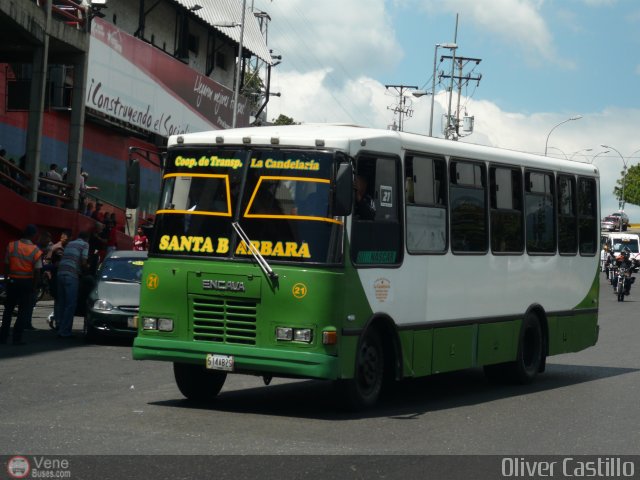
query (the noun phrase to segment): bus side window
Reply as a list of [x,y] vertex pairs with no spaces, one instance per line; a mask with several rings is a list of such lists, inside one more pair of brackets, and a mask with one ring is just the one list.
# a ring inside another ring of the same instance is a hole
[[554,204],[554,188],[553,175],[549,173],[525,171],[525,201],[526,223],[526,244],[528,253],[555,253],[556,247]]
[[524,249],[522,194],[522,174],[520,169],[503,167],[490,167],[490,200],[491,248],[494,253],[522,253]]
[[434,158],[423,155],[409,155],[405,156],[405,178],[407,205],[406,210],[406,234],[407,250],[411,253],[443,253],[447,247],[447,212],[445,194],[446,189],[441,187],[446,186],[446,164],[443,158]]
[[583,255],[595,255],[597,247],[598,224],[597,213],[597,187],[594,179],[590,178],[578,178],[578,233],[580,253]]
[[577,227],[575,178],[567,175],[558,175],[557,179],[558,197],[558,241],[559,253],[564,254],[577,254],[578,234]]
[[363,265],[396,265],[402,261],[402,230],[400,222],[400,212],[402,196],[398,194],[405,189],[399,187],[401,176],[399,172],[399,159],[393,158],[364,155],[357,159],[356,178],[352,227],[351,250],[351,257],[354,264]]
[[486,168],[484,164],[466,161],[452,160],[450,164],[450,174],[449,178],[450,184],[451,245],[453,253],[483,253],[487,252],[488,238],[486,190]]

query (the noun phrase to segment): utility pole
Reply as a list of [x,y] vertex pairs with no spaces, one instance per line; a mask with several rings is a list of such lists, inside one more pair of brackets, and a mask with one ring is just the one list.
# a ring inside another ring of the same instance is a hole
[[395,89],[399,96],[399,103],[393,107],[387,107],[388,109],[393,111],[399,115],[398,130],[403,132],[403,116],[412,117],[413,111],[410,107],[406,105],[406,98],[404,94],[406,90],[418,90],[418,86],[400,85],[384,85],[387,90],[391,88]]
[[[441,59],[451,59],[452,63],[458,65],[458,74],[450,76],[442,73],[441,78],[451,78],[452,84],[454,80],[458,80],[458,94],[457,105],[455,115],[455,128],[456,136],[459,136],[460,114],[460,100],[462,91],[462,87],[472,81],[477,81],[477,86],[482,78],[482,74],[478,74],[473,77],[470,73],[466,75],[463,74],[464,67],[469,63],[475,63],[477,66],[483,59],[469,57],[455,56],[442,56]],[[452,67],[452,72],[455,70]]]

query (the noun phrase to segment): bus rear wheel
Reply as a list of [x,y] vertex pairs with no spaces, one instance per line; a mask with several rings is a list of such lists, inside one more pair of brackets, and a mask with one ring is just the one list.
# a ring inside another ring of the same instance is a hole
[[370,330],[364,335],[359,344],[356,357],[355,373],[353,379],[339,380],[337,384],[341,399],[345,402],[345,406],[352,410],[359,410],[373,406],[379,397],[383,386],[385,366],[384,359],[384,351],[380,337],[376,331]]
[[484,367],[485,374],[490,380],[497,381],[506,381],[510,383],[525,384],[531,383],[544,365],[545,357],[544,341],[541,324],[539,318],[534,313],[529,313],[524,317],[520,333],[517,356],[515,361],[496,365],[488,365]]
[[227,374],[222,372],[206,369],[204,365],[199,365],[179,363],[173,363],[176,383],[181,393],[188,399],[194,401],[208,401],[214,399],[223,387]]

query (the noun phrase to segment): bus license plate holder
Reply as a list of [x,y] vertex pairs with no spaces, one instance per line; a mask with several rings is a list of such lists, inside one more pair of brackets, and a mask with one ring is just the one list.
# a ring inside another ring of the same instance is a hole
[[235,358],[231,355],[207,354],[206,361],[206,368],[208,369],[226,371],[234,371]]

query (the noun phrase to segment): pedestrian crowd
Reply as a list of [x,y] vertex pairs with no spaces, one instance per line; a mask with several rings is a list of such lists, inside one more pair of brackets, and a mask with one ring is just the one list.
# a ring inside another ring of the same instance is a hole
[[[10,338],[13,345],[25,345],[23,334],[25,330],[36,330],[32,325],[33,312],[40,291],[45,288],[54,300],[54,309],[49,318],[49,326],[56,331],[59,338],[72,338],[73,321],[79,297],[88,283],[92,283],[99,265],[110,252],[118,248],[116,217],[114,213],[101,213],[102,204],[98,203],[91,215],[95,222],[92,231],[80,231],[75,239],[71,239],[71,231],[67,230],[63,231],[55,244],[50,233],[46,231],[39,231],[35,225],[28,225],[22,233],[21,238],[7,243],[4,261],[4,287],[6,294],[0,329],[0,344],[7,344]],[[148,250],[148,240],[140,227],[134,239],[134,250]],[[17,315],[11,336],[11,324],[17,307]]]

